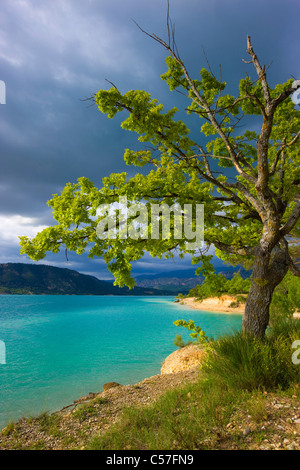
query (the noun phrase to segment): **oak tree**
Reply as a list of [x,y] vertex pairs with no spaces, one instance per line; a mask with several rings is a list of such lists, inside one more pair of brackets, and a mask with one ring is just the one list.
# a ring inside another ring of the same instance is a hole
[[[197,121],[201,135],[199,141],[193,138],[187,125],[180,119],[176,119],[177,107],[167,110],[145,90],[131,90],[123,93],[112,83],[110,89],[98,91],[93,98],[101,112],[112,118],[118,113],[126,114],[121,128],[138,133],[138,141],[144,143],[140,150],[125,149],[126,164],[144,168],[130,179],[126,173],[116,173],[104,178],[99,189],[87,178],[80,178],[76,184],[67,184],[60,195],[56,195],[49,201],[56,223],[40,232],[32,239],[21,237],[21,252],[36,260],[43,259],[48,251],[55,253],[63,247],[80,253],[88,249],[90,257],[102,257],[114,276],[116,285],[133,287],[134,282],[130,274],[132,262],[141,259],[146,251],[154,257],[173,257],[176,250],[181,258],[187,253],[191,253],[193,262],[207,270],[209,257],[206,250],[213,246],[218,257],[232,264],[245,264],[252,269],[251,287],[247,299],[243,321],[243,330],[259,338],[263,337],[269,321],[269,308],[275,287],[279,285],[289,270],[298,277],[300,273],[291,255],[290,242],[299,235],[300,195],[300,114],[290,96],[300,87],[299,81],[289,80],[272,88],[268,82],[266,67],[262,66],[254,50],[249,35],[247,39],[248,63],[256,74],[253,80],[247,75],[239,81],[239,92],[237,96],[225,93],[226,83],[215,76],[209,67],[201,69],[199,77],[192,78],[177,49],[169,20],[167,41],[155,35],[148,35],[167,50],[167,70],[161,77],[172,91],[177,90],[184,94],[187,101],[185,111]],[[177,239],[172,231],[168,238],[101,238],[96,235],[98,205],[115,201],[119,196],[126,196],[129,204],[139,201],[147,206],[151,203],[172,205],[204,204],[205,249],[191,252],[186,247],[185,238]],[[247,128],[239,126],[243,119],[247,119]]]

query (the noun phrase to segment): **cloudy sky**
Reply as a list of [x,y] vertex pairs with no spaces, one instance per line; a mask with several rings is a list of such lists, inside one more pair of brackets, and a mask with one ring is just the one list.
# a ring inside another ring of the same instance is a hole
[[[110,120],[84,100],[100,89],[110,88],[105,79],[111,80],[124,92],[130,89],[146,89],[167,107],[182,106],[182,97],[175,93],[171,94],[160,76],[165,70],[165,51],[137,28],[132,19],[149,32],[166,38],[166,0],[0,0],[0,79],[6,84],[6,104],[0,104],[0,225],[1,262],[32,262],[19,254],[18,235],[34,236],[39,230],[52,223],[51,211],[45,202],[55,193],[59,193],[67,182],[75,182],[80,176],[87,176],[99,187],[103,177],[113,172],[126,171],[132,175],[135,169],[126,166],[123,160],[124,148],[137,148],[137,136],[120,129],[120,119]],[[203,47],[211,67],[217,72],[221,63],[223,80],[230,84],[229,90],[235,93],[239,80],[252,71],[241,59],[246,59],[246,34],[251,36],[253,46],[261,61],[267,65],[272,64],[268,71],[270,85],[300,76],[299,0],[170,0],[171,16],[176,28],[176,38],[180,53],[191,74],[195,76],[206,64]],[[110,277],[102,260],[88,260],[87,256],[70,255],[67,263],[63,254],[49,255],[43,262],[92,274],[104,279]],[[189,261],[153,261],[148,257],[135,266],[135,273],[155,273],[189,266]]]

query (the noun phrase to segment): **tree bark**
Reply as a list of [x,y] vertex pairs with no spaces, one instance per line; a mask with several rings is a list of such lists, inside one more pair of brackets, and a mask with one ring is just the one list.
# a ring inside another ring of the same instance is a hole
[[269,252],[259,246],[254,262],[252,273],[252,282],[247,299],[245,307],[245,311],[243,319],[243,331],[259,339],[263,338],[267,327],[269,323],[269,310],[273,292],[276,287],[283,279],[289,269],[290,261],[288,250],[286,245],[282,243],[282,247],[279,243]]

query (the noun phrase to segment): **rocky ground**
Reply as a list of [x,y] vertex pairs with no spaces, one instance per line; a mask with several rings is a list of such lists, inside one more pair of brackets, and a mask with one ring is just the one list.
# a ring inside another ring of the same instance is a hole
[[148,378],[137,384],[124,386],[113,383],[100,393],[93,393],[80,399],[69,406],[54,414],[41,416],[37,418],[23,419],[16,423],[6,427],[0,435],[0,450],[7,449],[70,449],[75,448],[84,449],[90,437],[94,434],[100,434],[117,421],[123,408],[134,405],[146,406],[154,401],[163,393],[171,388],[180,386],[186,382],[196,381],[198,376],[198,366],[175,374],[158,375]]
[[244,437],[244,449],[257,450],[300,450],[300,419],[299,396],[293,396],[289,398],[279,396],[273,393],[266,393],[264,400],[264,410],[265,416],[252,416],[248,414],[248,410],[239,409],[236,414],[227,425],[228,436],[236,436],[238,435]]
[[[103,433],[118,420],[123,409],[132,405],[147,406],[169,389],[181,386],[188,382],[196,382],[199,376],[199,366],[195,364],[195,348],[190,348],[191,361],[188,360],[187,350],[174,353],[165,362],[162,369],[163,373],[146,379],[135,385],[119,385],[114,382],[105,385],[104,390],[98,393],[92,393],[78,400],[58,412],[50,414],[45,413],[36,418],[22,419],[16,423],[9,424],[0,434],[0,450],[11,449],[18,450],[22,449],[49,450],[86,449],[90,438],[94,435]],[[218,448],[236,450],[242,448],[253,450],[300,450],[300,416],[299,387],[295,395],[289,396],[272,393],[261,393],[261,399],[264,405],[260,408],[256,402],[252,413],[247,406],[238,407],[224,430],[215,429],[215,435],[220,434]],[[209,448],[212,439],[209,435],[205,445]],[[183,361],[186,365],[187,370],[181,370]],[[212,446],[216,446],[214,437]]]

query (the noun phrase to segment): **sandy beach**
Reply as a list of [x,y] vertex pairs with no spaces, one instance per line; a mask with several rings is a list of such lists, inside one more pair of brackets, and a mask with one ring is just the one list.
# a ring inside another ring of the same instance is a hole
[[240,303],[240,304],[234,307],[230,305],[237,300],[235,296],[224,295],[224,296],[204,299],[203,301],[198,301],[193,297],[182,299],[181,298],[180,303],[189,307],[192,308],[205,311],[210,311],[220,313],[231,313],[244,314],[244,304]]
[[[205,311],[210,311],[218,313],[231,313],[243,314],[244,312],[245,304],[241,303],[234,307],[230,305],[237,300],[235,296],[224,295],[224,296],[204,299],[203,301],[198,301],[193,297],[181,299],[180,303],[189,307],[192,308]],[[296,312],[293,316],[296,318],[300,319],[300,312]]]

